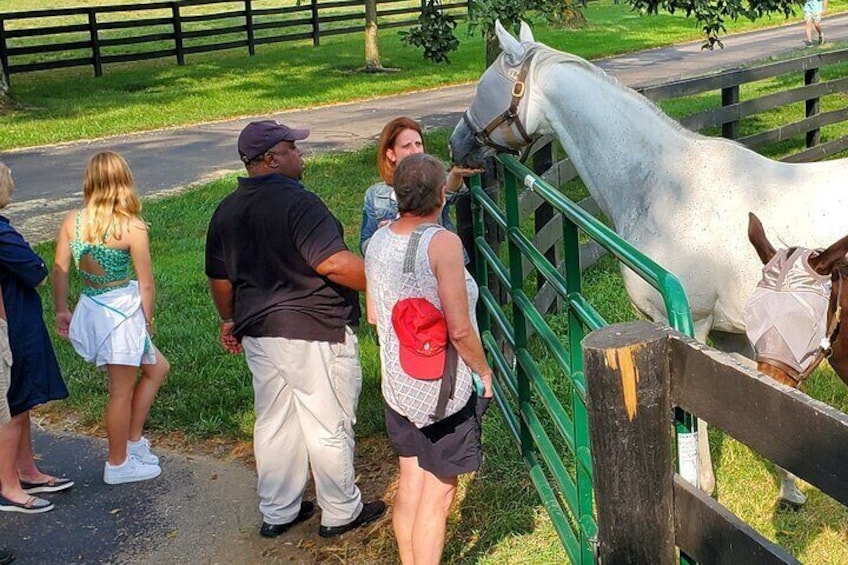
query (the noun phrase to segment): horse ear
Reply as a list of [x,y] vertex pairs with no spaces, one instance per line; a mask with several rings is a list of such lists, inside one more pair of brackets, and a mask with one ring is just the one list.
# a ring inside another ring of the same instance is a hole
[[809,262],[810,266],[818,273],[822,275],[827,275],[831,274],[836,263],[840,260],[845,258],[846,253],[848,253],[848,235],[841,239],[823,251],[814,256],[810,257]]
[[520,28],[519,39],[522,43],[527,42],[535,42],[535,40],[531,29],[527,23],[523,19],[520,23]]
[[521,44],[502,26],[499,20],[495,20],[495,29],[502,51],[507,54],[507,56],[515,60],[520,60],[522,52]]
[[766,236],[762,224],[755,214],[749,212],[748,238],[755,249],[762,263],[765,264],[773,258],[776,253],[776,251]]

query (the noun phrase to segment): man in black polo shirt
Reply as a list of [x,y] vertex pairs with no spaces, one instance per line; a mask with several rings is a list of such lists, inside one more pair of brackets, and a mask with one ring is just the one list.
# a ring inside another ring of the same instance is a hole
[[267,120],[249,123],[239,135],[238,150],[249,176],[238,178],[238,188],[220,203],[209,224],[206,246],[206,270],[214,303],[221,317],[220,340],[226,350],[235,354],[244,350],[253,378],[255,406],[254,448],[258,474],[258,492],[263,523],[259,534],[273,538],[312,515],[314,506],[303,498],[310,464],[322,513],[319,535],[329,538],[370,522],[382,514],[386,505],[379,500],[363,504],[355,479],[353,463],[355,413],[361,388],[358,342],[352,327],[358,325],[360,314],[358,292],[365,289],[363,260],[346,249],[341,225],[317,196],[306,190],[300,182],[304,167],[302,155],[295,142],[305,139],[310,133]]

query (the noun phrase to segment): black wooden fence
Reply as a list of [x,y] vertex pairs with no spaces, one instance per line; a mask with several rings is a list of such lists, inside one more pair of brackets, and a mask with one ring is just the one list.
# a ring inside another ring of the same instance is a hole
[[[654,101],[666,100],[720,91],[720,105],[680,118],[681,125],[691,130],[702,132],[719,126],[723,137],[737,140],[747,146],[758,151],[793,137],[805,136],[806,150],[794,152],[783,160],[793,162],[804,162],[820,160],[848,149],[848,134],[821,144],[821,127],[848,121],[848,104],[844,101],[828,111],[822,111],[822,97],[848,92],[848,77],[823,80],[822,69],[848,61],[848,48],[834,51],[814,54],[789,60],[727,71],[711,76],[693,78],[641,89],[642,94]],[[803,112],[798,119],[771,129],[741,134],[741,123],[778,108],[794,104],[803,104]],[[744,87],[768,79],[779,79],[783,85],[779,91],[757,96],[744,97]]]
[[706,420],[770,460],[809,482],[844,506],[848,500],[848,415],[743,366],[728,356],[669,329],[649,322],[631,322],[605,327],[587,336],[583,343],[598,526],[599,562],[659,565],[676,563],[675,546],[698,562],[713,564],[795,564],[799,561],[776,544],[763,537],[735,515],[673,473],[671,408],[679,407]]
[[[251,56],[259,45],[289,41],[310,40],[314,46],[319,46],[321,37],[362,32],[365,28],[365,0],[338,0],[334,1],[302,0],[180,0],[149,3],[0,13],[0,58],[8,81],[10,74],[78,66],[92,66],[95,76],[101,76],[104,64],[171,57],[180,65],[185,64],[186,55],[227,49],[246,48]],[[377,0],[378,25],[382,29],[415,25],[425,0]],[[442,2],[442,8],[458,19],[467,18],[468,0]]]

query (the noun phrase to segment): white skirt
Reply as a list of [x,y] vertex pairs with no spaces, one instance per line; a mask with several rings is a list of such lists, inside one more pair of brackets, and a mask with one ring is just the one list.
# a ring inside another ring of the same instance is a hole
[[101,368],[108,364],[116,365],[139,366],[143,364],[156,364],[155,349],[148,334],[137,281],[132,280],[127,286],[95,296],[83,295],[74,311],[69,331],[69,338],[74,348],[83,359]]

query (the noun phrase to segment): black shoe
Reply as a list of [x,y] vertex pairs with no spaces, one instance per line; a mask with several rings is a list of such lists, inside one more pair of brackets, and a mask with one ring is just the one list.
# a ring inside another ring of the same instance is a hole
[[0,565],[7,565],[15,560],[15,555],[11,551],[4,547],[0,547]]
[[270,524],[263,522],[259,532],[261,536],[271,538],[277,537],[285,532],[294,525],[309,519],[314,514],[314,506],[312,502],[304,501],[301,504],[300,510],[296,518],[291,522],[284,524]]
[[320,536],[326,538],[334,537],[345,533],[351,530],[374,521],[385,512],[386,506],[382,500],[377,500],[365,504],[357,517],[352,521],[347,524],[339,526],[320,526],[319,531]]

